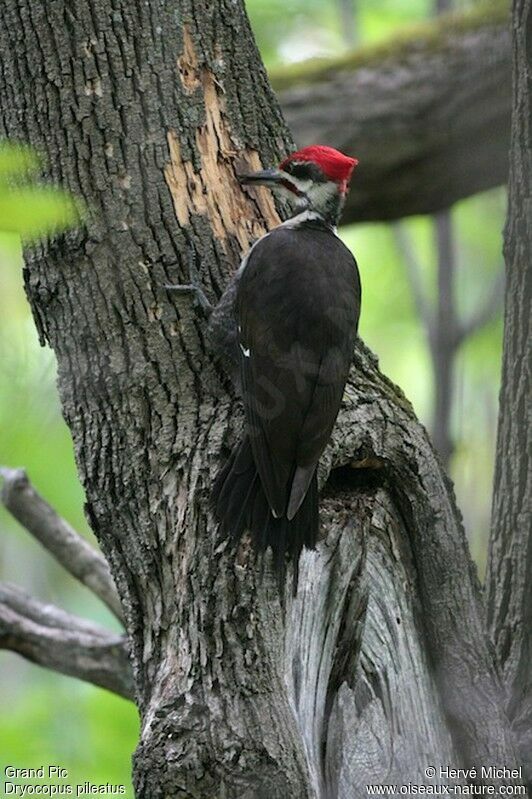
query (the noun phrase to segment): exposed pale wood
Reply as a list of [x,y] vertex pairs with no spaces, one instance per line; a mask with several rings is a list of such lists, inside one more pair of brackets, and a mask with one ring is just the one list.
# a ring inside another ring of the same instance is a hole
[[379,488],[357,492],[339,478],[334,478],[324,497],[322,515],[330,533],[317,554],[305,553],[300,567],[301,588],[293,605],[287,629],[287,676],[318,796],[351,799],[367,796],[366,784],[401,783],[409,773],[421,784],[432,784],[420,770],[420,751],[430,764],[444,764],[455,755],[428,663],[415,584],[415,574],[407,534],[386,491]]

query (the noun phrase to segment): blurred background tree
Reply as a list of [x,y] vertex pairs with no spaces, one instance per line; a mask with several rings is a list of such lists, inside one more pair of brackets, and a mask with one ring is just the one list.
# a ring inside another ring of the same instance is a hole
[[[51,350],[41,350],[21,284],[21,236],[32,238],[52,227],[68,225],[76,211],[66,196],[25,184],[5,202],[7,180],[39,169],[35,156],[20,148],[3,148],[0,159],[0,462],[12,466],[25,466],[38,490],[85,536],[92,538],[83,514],[83,495],[75,469],[69,432],[62,419],[55,387],[55,365]],[[0,693],[5,716],[0,733],[0,749],[6,762],[22,765],[58,762],[69,768],[77,780],[110,781],[130,784],[129,758],[137,738],[136,708],[105,691],[47,672],[2,651],[0,661],[3,676]],[[379,357],[384,371],[406,391],[421,419],[432,426],[435,406],[433,364],[422,307],[437,308],[442,271],[431,218],[417,217],[402,221],[400,227],[381,224],[349,225],[340,232],[360,263],[364,292],[360,335]],[[481,324],[452,354],[454,369],[448,429],[452,447],[448,462],[480,575],[484,573],[489,522],[501,351],[501,313],[486,313]],[[248,0],[247,8],[267,68],[318,56],[332,56],[357,46],[384,41],[402,27],[428,18],[435,13],[435,0]],[[505,213],[505,191],[502,187],[460,202],[452,210],[454,309],[461,319],[474,319],[482,308],[496,309],[496,278],[501,268],[501,234]],[[116,623],[107,609],[73,580],[0,508],[0,577],[31,589],[31,593],[117,630]],[[463,11],[475,3],[457,0],[454,7]]]

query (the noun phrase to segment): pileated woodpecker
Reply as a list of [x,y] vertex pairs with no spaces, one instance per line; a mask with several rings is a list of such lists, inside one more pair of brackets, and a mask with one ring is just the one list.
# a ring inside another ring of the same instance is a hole
[[258,551],[271,545],[277,565],[282,569],[286,553],[297,559],[304,544],[313,549],[319,533],[317,477],[317,463],[328,441],[339,410],[353,354],[360,309],[361,289],[356,260],[337,236],[336,230],[352,172],[358,161],[326,146],[309,146],[290,155],[276,168],[240,177],[242,184],[280,189],[295,200],[295,215],[256,241],[245,258],[228,293],[235,319],[241,383],[247,431],[214,481],[211,502],[222,532],[237,540],[248,530]]

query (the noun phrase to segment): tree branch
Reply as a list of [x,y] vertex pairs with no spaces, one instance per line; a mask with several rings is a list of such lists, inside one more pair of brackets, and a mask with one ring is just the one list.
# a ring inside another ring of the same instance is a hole
[[504,271],[502,268],[493,281],[489,292],[484,300],[468,319],[460,323],[457,334],[457,345],[465,340],[490,322],[502,307],[504,295]]
[[99,597],[119,620],[123,621],[120,601],[108,566],[103,556],[86,542],[35,490],[30,483],[24,470],[0,467],[0,476],[4,481],[0,495],[0,499],[6,508],[58,561],[66,570]]
[[133,680],[125,636],[113,634],[90,622],[69,614],[53,605],[40,603],[15,586],[8,584],[0,584],[0,648],[16,652],[29,660],[49,669],[86,681],[107,689],[125,698],[134,699]]
[[353,0],[337,0],[337,5],[339,14],[339,18],[344,42],[347,47],[352,47],[356,44],[358,36],[356,15],[357,11]]
[[396,247],[404,263],[405,269],[417,312],[424,326],[429,344],[431,347],[434,335],[434,315],[424,289],[421,278],[422,270],[412,240],[406,227],[399,222],[392,226]]
[[365,220],[394,220],[408,215],[432,213],[449,207],[457,200],[506,182],[507,172],[511,102],[510,79],[511,67],[508,5],[496,3],[490,10],[477,9],[462,15],[447,15],[417,27],[388,44],[364,48],[334,60],[319,59],[287,67],[271,75],[287,121],[299,146],[317,142],[328,143],[361,160],[347,200],[343,223]]

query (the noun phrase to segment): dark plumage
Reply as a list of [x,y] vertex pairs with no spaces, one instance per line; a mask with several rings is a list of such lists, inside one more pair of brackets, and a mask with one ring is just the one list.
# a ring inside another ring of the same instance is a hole
[[262,238],[254,247],[240,276],[236,293],[235,313],[239,334],[242,387],[248,434],[235,450],[217,478],[213,490],[213,507],[223,532],[237,539],[248,529],[257,548],[261,550],[271,546],[278,563],[283,562],[285,552],[296,558],[303,545],[314,547],[318,534],[318,497],[316,475],[317,463],[328,441],[338,413],[352,357],[360,309],[360,283],[356,260],[324,220],[301,221],[294,227],[281,226]]

